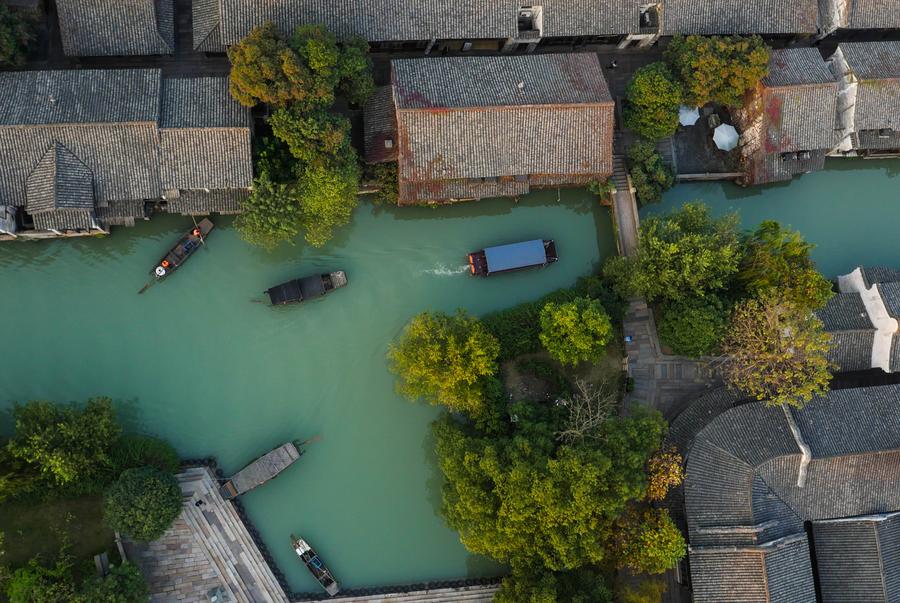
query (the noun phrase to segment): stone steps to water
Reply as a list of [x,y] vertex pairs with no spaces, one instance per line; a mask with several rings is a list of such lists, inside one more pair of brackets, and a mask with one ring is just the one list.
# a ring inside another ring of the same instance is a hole
[[328,600],[343,603],[491,603],[494,593],[499,589],[499,585],[490,585],[488,586],[474,586],[457,588],[437,589],[405,593],[383,594],[360,597],[333,597]]

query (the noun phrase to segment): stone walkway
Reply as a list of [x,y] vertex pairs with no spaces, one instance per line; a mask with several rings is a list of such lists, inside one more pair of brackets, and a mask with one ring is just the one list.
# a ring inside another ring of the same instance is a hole
[[455,588],[435,589],[416,591],[405,593],[382,594],[365,597],[332,597],[327,600],[342,603],[491,603],[494,593],[499,589],[499,585],[490,585],[488,586],[474,586]]
[[663,354],[658,339],[654,317],[645,300],[641,298],[632,298],[629,303],[624,322],[625,343],[629,376],[634,379],[634,390],[626,396],[626,402],[637,402],[660,411],[668,421],[673,418],[689,402],[707,390],[722,384],[710,366],[711,360],[693,360],[682,357]]
[[171,528],[159,539],[150,543],[124,541],[127,557],[142,569],[150,588],[150,603],[208,602],[208,591],[221,586],[231,597],[228,601],[235,603],[288,603],[288,599],[272,571],[255,544],[232,504],[220,497],[216,480],[206,467],[188,469],[177,476],[184,498],[183,512]]

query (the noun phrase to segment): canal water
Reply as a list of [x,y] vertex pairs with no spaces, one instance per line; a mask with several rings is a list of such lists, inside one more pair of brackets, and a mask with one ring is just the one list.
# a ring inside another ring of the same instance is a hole
[[[258,455],[286,441],[321,436],[302,459],[279,478],[243,497],[248,513],[295,591],[316,591],[318,587],[292,555],[288,535],[301,534],[319,550],[343,584],[350,588],[479,576],[497,572],[487,560],[470,556],[439,517],[440,477],[433,458],[428,426],[438,413],[434,408],[405,401],[397,395],[384,358],[387,346],[411,315],[423,310],[453,311],[460,307],[479,314],[538,297],[591,271],[615,249],[609,215],[585,191],[541,192],[522,202],[487,201],[444,208],[375,208],[364,203],[331,243],[318,252],[300,245],[268,254],[243,243],[227,219],[219,219],[205,249],[169,280],[137,296],[155,262],[191,223],[189,219],[163,216],[105,238],[0,245],[0,310],[3,338],[0,408],[29,399],[80,400],[97,395],[112,396],[128,426],[168,438],[185,458],[215,456],[226,473],[236,470]],[[545,270],[478,281],[466,274],[465,253],[490,245],[540,237],[557,240],[561,261]],[[309,305],[275,309],[255,302],[267,287],[295,277],[336,269],[347,270],[349,286]],[[8,415],[0,426],[9,432]]]
[[808,241],[817,245],[812,254],[820,270],[829,278],[846,273],[860,265],[886,265],[900,268],[900,160],[831,159],[827,162],[825,171],[805,175],[788,183],[746,189],[727,183],[682,184],[668,191],[661,203],[641,208],[642,217],[674,210],[687,201],[704,200],[716,215],[737,210],[744,228],[751,229],[765,219],[774,219],[801,232]]

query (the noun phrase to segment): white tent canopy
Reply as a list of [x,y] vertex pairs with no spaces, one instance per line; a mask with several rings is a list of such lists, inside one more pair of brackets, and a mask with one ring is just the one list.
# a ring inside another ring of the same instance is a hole
[[722,124],[715,128],[713,138],[715,143],[718,148],[725,151],[729,151],[733,149],[737,146],[739,139],[739,135],[735,128],[729,124]]
[[698,108],[694,107],[690,107],[682,105],[679,110],[679,123],[684,126],[693,126],[700,118],[700,113]]

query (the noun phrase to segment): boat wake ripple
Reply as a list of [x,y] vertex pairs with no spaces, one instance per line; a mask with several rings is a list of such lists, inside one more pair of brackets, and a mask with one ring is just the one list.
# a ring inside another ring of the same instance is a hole
[[421,271],[420,274],[425,274],[439,276],[454,276],[468,272],[470,268],[468,264],[455,267],[439,264],[436,268],[426,269]]

